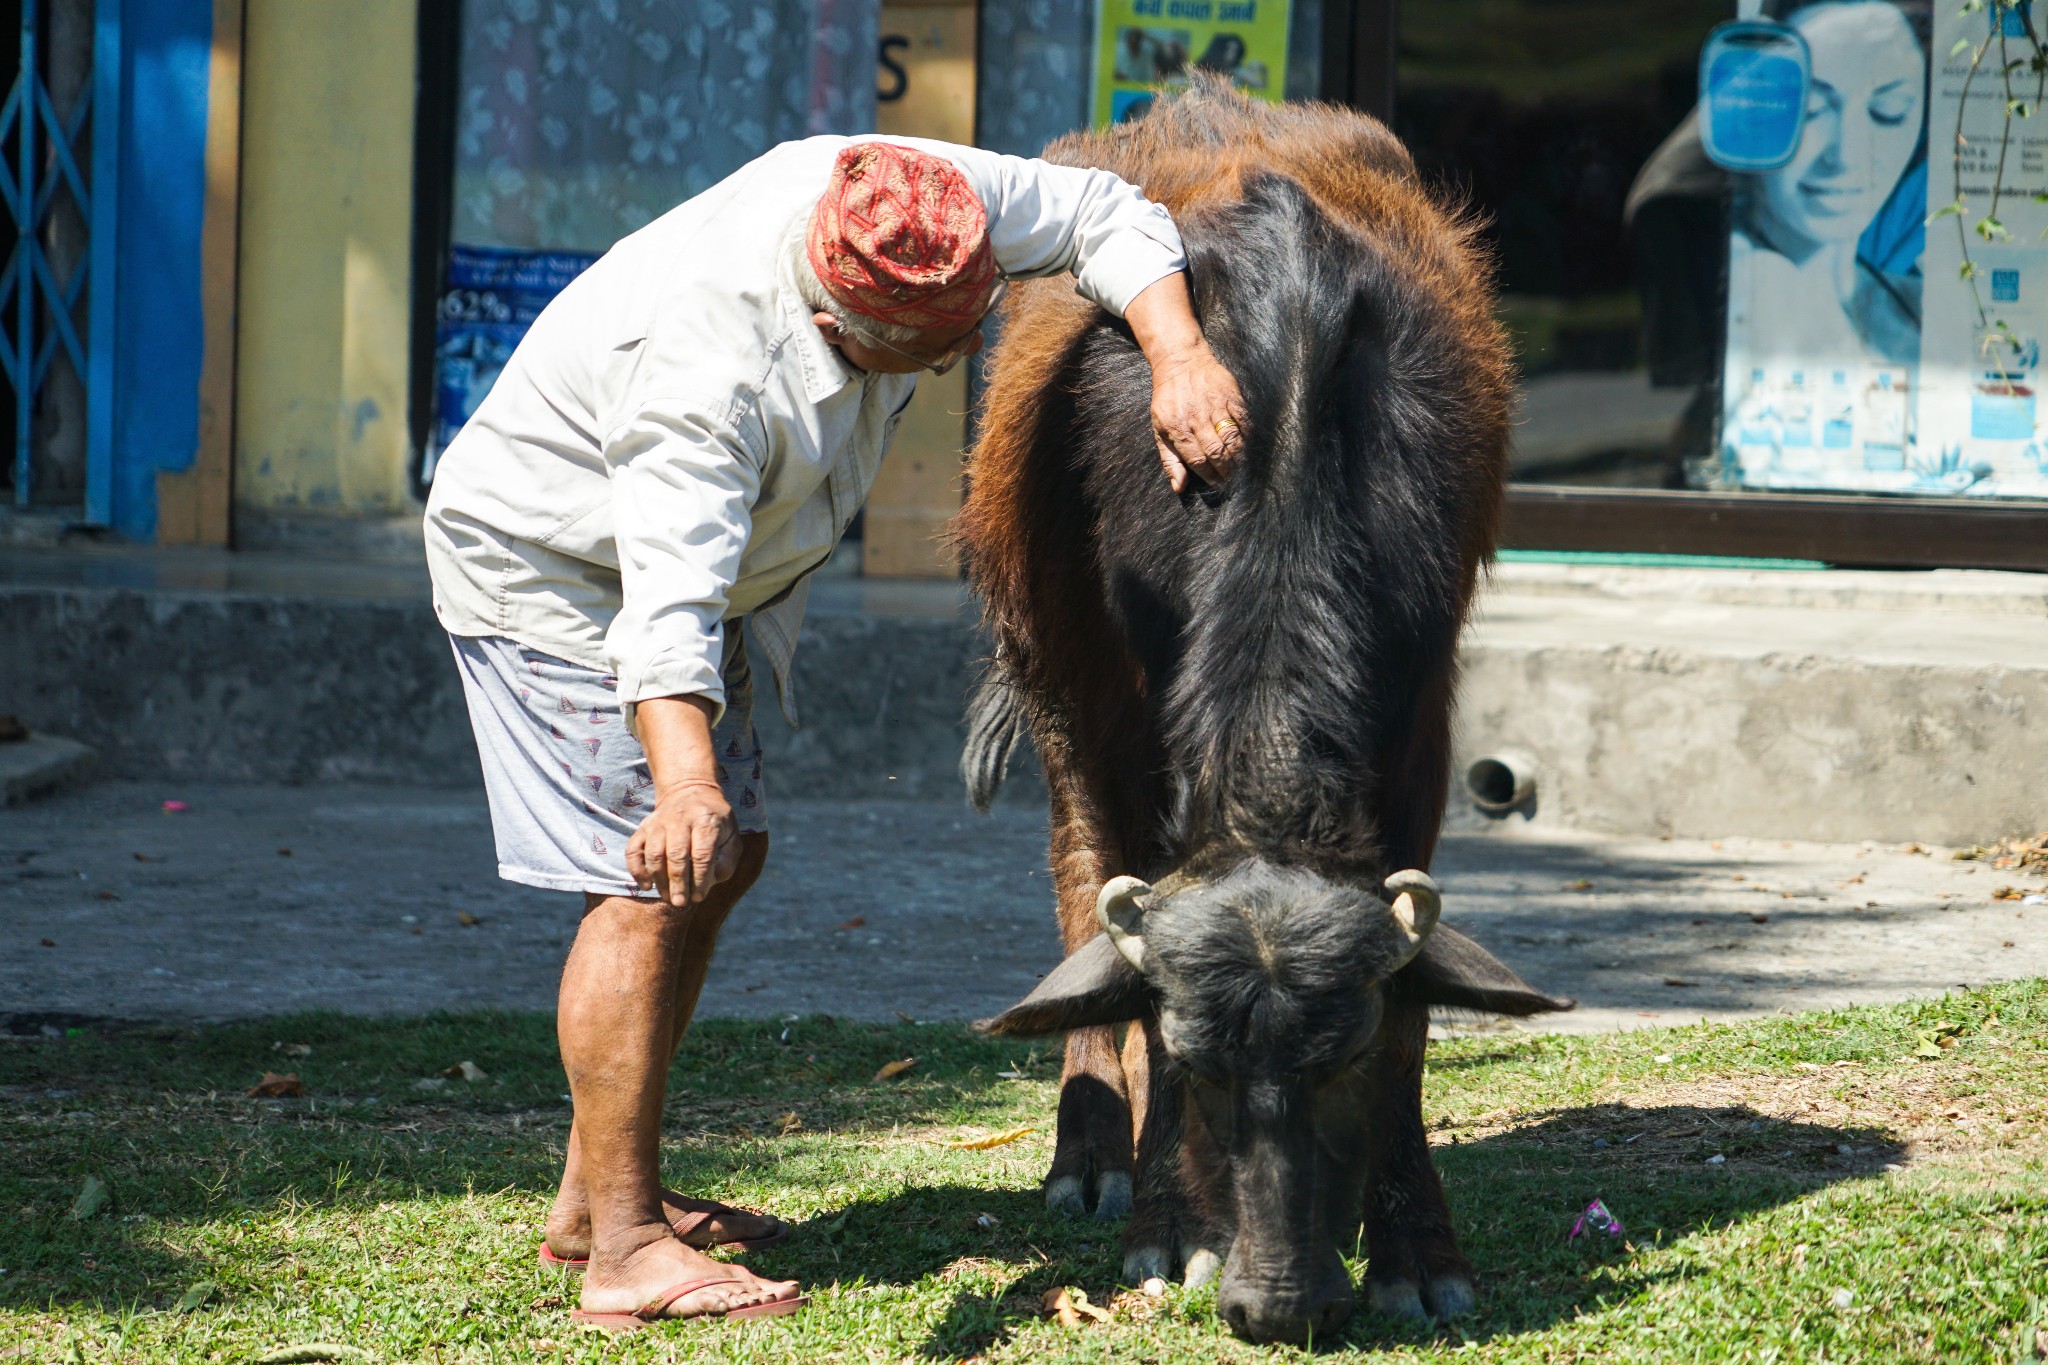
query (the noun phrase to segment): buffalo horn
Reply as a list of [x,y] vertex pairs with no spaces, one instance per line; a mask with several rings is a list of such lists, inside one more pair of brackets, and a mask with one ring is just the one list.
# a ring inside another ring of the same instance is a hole
[[1429,875],[1419,869],[1407,869],[1392,874],[1383,882],[1393,916],[1409,944],[1399,965],[1404,965],[1419,952],[1436,924],[1440,913],[1441,901],[1439,887]]
[[1138,877],[1123,875],[1112,879],[1102,887],[1097,900],[1097,917],[1116,950],[1135,969],[1143,971],[1145,946],[1142,930],[1144,907],[1137,898],[1152,893],[1153,887]]

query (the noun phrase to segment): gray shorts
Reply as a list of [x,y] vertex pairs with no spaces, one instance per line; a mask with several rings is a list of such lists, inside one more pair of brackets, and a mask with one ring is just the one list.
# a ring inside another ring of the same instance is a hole
[[[624,866],[626,842],[655,805],[645,752],[625,724],[614,677],[498,637],[451,637],[479,752],[502,879],[535,887],[611,895],[654,896],[636,886]],[[768,829],[760,744],[752,723],[752,686],[744,651],[733,649],[725,664],[726,712],[713,734],[720,782],[741,832],[764,832]]]

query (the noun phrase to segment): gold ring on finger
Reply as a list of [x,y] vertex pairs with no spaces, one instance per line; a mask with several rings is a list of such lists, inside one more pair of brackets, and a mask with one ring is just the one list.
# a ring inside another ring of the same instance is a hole
[[1240,428],[1234,420],[1226,418],[1213,423],[1213,428],[1218,437],[1226,440],[1239,434]]

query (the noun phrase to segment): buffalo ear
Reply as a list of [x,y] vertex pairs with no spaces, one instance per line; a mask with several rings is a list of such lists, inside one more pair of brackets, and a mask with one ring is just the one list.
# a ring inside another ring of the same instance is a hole
[[1516,1016],[1575,1009],[1577,1001],[1538,992],[1482,946],[1439,921],[1419,953],[1396,978],[1410,998],[1426,1004],[1469,1009]]
[[1125,960],[1107,935],[1098,935],[1072,954],[1042,980],[1023,1000],[994,1018],[977,1022],[976,1029],[984,1034],[1019,1037],[1040,1036],[1089,1026],[1127,1022],[1147,1014],[1150,1008],[1144,977]]

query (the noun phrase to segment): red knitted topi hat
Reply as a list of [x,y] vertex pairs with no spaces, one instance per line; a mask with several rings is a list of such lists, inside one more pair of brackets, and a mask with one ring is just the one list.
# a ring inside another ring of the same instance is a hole
[[827,187],[811,219],[807,243],[808,259],[827,291],[852,312],[886,323],[936,330],[960,328],[983,316],[999,275],[988,240],[986,209],[959,170],[945,158],[886,142],[862,142],[840,150]]

